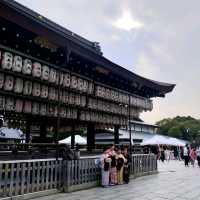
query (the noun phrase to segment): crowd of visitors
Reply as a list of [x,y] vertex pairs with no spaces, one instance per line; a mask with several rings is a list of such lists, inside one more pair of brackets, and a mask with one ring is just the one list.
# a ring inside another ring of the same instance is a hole
[[129,167],[130,161],[130,157],[128,153],[128,148],[115,148],[114,144],[113,146],[106,148],[105,148],[103,153],[100,159],[101,163],[101,164],[102,186],[105,187],[116,185],[120,185],[124,183],[129,183],[129,171],[130,171]]
[[157,155],[157,159],[162,161],[163,162],[167,161],[168,162],[171,160],[184,160],[185,166],[189,166],[190,163],[193,167],[195,164],[196,159],[199,167],[200,167],[200,146],[198,147],[192,147],[187,144],[186,145],[185,147],[176,147],[173,149],[169,147],[165,146],[158,146],[155,153]]
[[187,144],[183,149],[183,155],[185,163],[185,166],[188,167],[190,162],[193,167],[194,167],[195,161],[197,160],[198,165],[200,168],[200,146],[196,148],[195,147],[191,147]]

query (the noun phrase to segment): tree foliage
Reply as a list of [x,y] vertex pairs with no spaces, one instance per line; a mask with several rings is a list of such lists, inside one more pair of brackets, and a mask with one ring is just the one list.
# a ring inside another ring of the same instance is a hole
[[200,137],[200,120],[193,118],[190,116],[178,116],[174,118],[167,118],[157,122],[157,123],[155,124],[159,126],[158,131],[159,134],[161,134],[179,138],[181,139],[190,140],[195,140]]

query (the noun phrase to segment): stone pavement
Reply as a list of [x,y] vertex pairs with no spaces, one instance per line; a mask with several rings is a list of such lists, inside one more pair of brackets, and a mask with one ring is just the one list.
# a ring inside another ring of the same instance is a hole
[[141,177],[133,180],[127,185],[118,186],[114,186],[109,188],[101,188],[101,187],[70,193],[63,194],[58,194],[50,196],[39,198],[36,200],[119,200],[180,200],[200,200],[200,168],[191,166],[186,168],[182,161],[171,161],[168,163],[159,163],[159,173],[154,175]]

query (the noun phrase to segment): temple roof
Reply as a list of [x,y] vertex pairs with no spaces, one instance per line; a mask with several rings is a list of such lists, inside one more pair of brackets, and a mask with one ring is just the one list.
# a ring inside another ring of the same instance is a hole
[[20,4],[13,0],[1,0],[0,4],[4,6],[2,9],[7,8],[12,10],[18,14],[33,22],[41,26],[46,29],[54,35],[64,38],[66,42],[66,47],[70,42],[70,48],[73,48],[73,50],[78,52],[83,57],[90,60],[103,68],[112,72],[112,74],[115,74],[123,78],[129,82],[134,87],[139,90],[147,90],[153,92],[148,92],[148,97],[157,97],[155,96],[164,97],[165,94],[170,92],[175,88],[175,84],[164,83],[148,79],[134,73],[111,61],[103,56],[99,44],[96,42],[92,42],[76,34],[44,17],[28,8]]

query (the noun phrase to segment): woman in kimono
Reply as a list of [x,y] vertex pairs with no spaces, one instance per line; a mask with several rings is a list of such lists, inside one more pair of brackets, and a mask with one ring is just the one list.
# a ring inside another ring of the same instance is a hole
[[127,184],[129,183],[130,169],[130,165],[129,167],[130,163],[130,155],[128,153],[128,149],[126,148],[124,148],[123,153],[125,160],[124,164],[123,177],[123,181]]
[[110,155],[110,150],[109,148],[105,148],[103,153],[100,159],[101,165],[101,183],[103,187],[108,187],[109,185],[109,180],[110,170],[109,172],[110,168],[111,158],[109,157]]
[[119,185],[123,184],[123,172],[125,159],[121,151],[121,149],[118,149],[117,154],[117,181]]
[[191,165],[194,167],[195,161],[197,157],[196,150],[195,148],[191,148],[189,156],[190,156]]
[[117,170],[116,166],[117,164],[116,155],[115,146],[113,145],[110,150],[111,150],[110,153],[111,162],[110,171],[110,185],[116,185],[117,183]]

